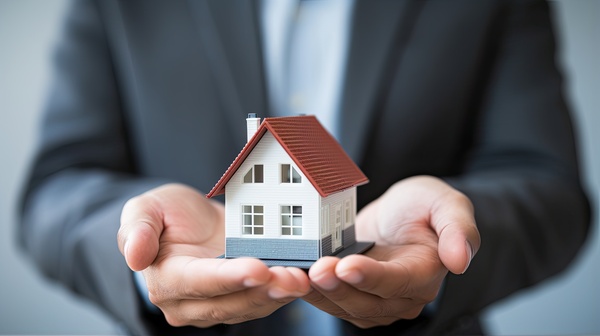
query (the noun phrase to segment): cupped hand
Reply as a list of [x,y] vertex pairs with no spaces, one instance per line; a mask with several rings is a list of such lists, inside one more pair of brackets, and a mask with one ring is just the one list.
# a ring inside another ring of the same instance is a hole
[[119,247],[130,268],[135,271],[142,271],[146,281],[151,302],[162,310],[168,322],[174,326],[192,325],[199,327],[207,327],[220,323],[238,323],[266,316],[298,297],[305,295],[311,290],[307,275],[298,268],[268,267],[258,260],[247,258],[228,260],[215,258],[224,252],[224,208],[220,203],[208,200],[194,189],[178,184],[168,184],[149,191],[128,201],[123,209],[118,237]]
[[448,271],[458,274],[465,273],[480,244],[480,238],[474,218],[473,207],[468,198],[441,180],[433,177],[419,176],[398,182],[379,198],[368,205],[358,215],[356,221],[357,239],[361,241],[373,241],[376,245],[364,255],[354,255],[343,258],[327,257],[320,260],[311,267],[309,275],[314,290],[303,299],[333,315],[346,320],[361,328],[388,325],[400,319],[411,319],[417,317],[426,305],[434,300]]

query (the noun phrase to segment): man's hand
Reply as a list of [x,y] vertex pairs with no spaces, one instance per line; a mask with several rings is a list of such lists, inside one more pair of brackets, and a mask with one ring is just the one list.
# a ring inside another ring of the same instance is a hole
[[142,271],[148,286],[150,300],[162,310],[168,322],[173,326],[193,325],[199,327],[207,327],[220,323],[237,323],[266,316],[296,298],[307,294],[311,290],[307,275],[298,268],[267,267],[257,259],[213,259],[224,252],[224,207],[219,203],[207,200],[198,192],[182,185],[170,184],[152,190],[127,202],[123,209],[118,237],[119,247],[130,268],[135,271]]
[[332,257],[322,258],[310,268],[309,277],[315,290],[303,298],[323,310],[363,328],[390,324],[401,319],[411,319],[418,316],[426,304],[434,300],[448,271],[458,274],[464,273],[480,245],[480,237],[475,223],[472,204],[468,198],[439,179],[422,176],[407,179],[397,183],[384,194],[361,211],[356,219],[357,239],[361,241],[374,241],[375,245],[365,256],[355,255],[340,259]]

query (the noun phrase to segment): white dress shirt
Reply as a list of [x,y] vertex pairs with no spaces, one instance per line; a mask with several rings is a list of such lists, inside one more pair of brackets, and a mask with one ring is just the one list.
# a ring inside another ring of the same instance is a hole
[[343,86],[353,4],[352,0],[263,0],[260,19],[262,31],[267,85],[273,115],[282,116],[304,114],[315,114],[325,128],[336,137],[340,133],[337,128],[341,97]]

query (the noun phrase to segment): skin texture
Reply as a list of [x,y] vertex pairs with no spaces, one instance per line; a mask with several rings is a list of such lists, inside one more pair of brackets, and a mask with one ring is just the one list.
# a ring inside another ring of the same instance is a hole
[[363,328],[389,324],[400,319],[416,318],[426,304],[434,300],[448,271],[458,274],[464,273],[481,243],[473,215],[473,207],[468,198],[437,178],[420,176],[398,182],[379,198],[363,209],[357,216],[357,239],[375,241],[376,245],[365,255],[355,255],[344,258],[325,257],[316,262],[308,273],[296,268],[267,267],[257,259],[213,259],[224,252],[224,207],[220,203],[208,200],[195,190],[182,185],[170,184],[159,187],[132,199],[124,206],[118,236],[119,247],[131,270],[142,271],[148,286],[150,300],[162,310],[171,325],[207,327],[220,323],[233,324],[266,316],[297,298],[302,298],[320,309]]
[[363,328],[389,324],[400,319],[411,319],[417,317],[425,306],[435,299],[448,270],[456,274],[464,273],[480,245],[480,238],[475,224],[472,205],[468,198],[438,179],[431,177],[415,177],[398,182],[379,198],[363,209],[358,215],[356,224],[358,240],[373,241],[377,244],[365,255],[353,255],[342,259],[327,257],[314,264],[309,273],[312,285],[316,290],[307,295],[304,299],[321,309]]
[[192,325],[199,327],[208,327],[218,323],[233,324],[266,316],[296,298],[306,295],[310,289],[309,281],[303,271],[297,268],[267,267],[257,259],[237,259],[233,260],[213,259],[224,252],[224,208],[222,204],[208,200],[195,190],[182,185],[168,184],[150,191],[127,202],[122,212],[121,227],[118,234],[119,247],[131,269],[137,271],[142,271],[147,283],[150,300],[162,310],[168,322],[174,326]]

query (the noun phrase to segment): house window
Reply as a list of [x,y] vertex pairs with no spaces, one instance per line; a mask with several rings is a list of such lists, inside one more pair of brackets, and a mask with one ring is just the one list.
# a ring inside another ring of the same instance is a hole
[[345,203],[345,223],[346,225],[350,225],[353,221],[352,204],[350,200],[346,200]]
[[282,164],[281,167],[281,183],[301,183],[301,177],[297,170],[291,165],[289,164]]
[[243,205],[242,208],[243,223],[242,226],[243,234],[248,235],[264,235],[264,207],[259,205]]
[[281,206],[281,227],[282,229],[281,234],[291,236],[302,236],[302,206]]
[[243,179],[243,183],[263,183],[264,179],[263,175],[264,169],[263,165],[254,165],[254,166],[250,168],[246,174],[245,174]]

